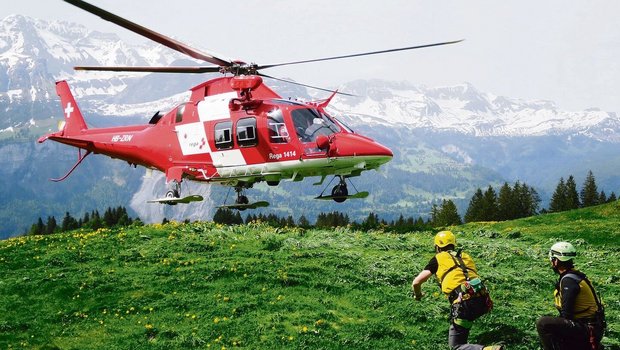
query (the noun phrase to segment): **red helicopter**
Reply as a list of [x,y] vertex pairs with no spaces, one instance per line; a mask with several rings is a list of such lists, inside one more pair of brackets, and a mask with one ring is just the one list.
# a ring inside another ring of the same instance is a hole
[[284,99],[263,83],[262,77],[313,87],[265,75],[259,70],[281,66],[369,55],[457,43],[461,40],[310,60],[264,65],[226,60],[190,47],[176,40],[155,32],[81,0],[64,0],[75,6],[193,58],[210,63],[215,66],[177,67],[74,67],[78,70],[178,73],[198,73],[219,72],[225,75],[191,88],[191,98],[165,114],[156,113],[147,124],[106,128],[88,128],[66,81],[57,82],[56,87],[64,113],[64,120],[59,131],[40,137],[39,143],[50,140],[78,148],[78,160],[65,176],[51,181],[61,181],[68,177],[89,154],[96,153],[126,161],[131,165],[162,171],[166,175],[167,188],[166,197],[149,201],[167,204],[187,203],[204,199],[199,195],[181,196],[181,184],[183,180],[211,182],[234,187],[237,194],[234,204],[221,206],[240,210],[268,206],[266,201],[250,202],[243,191],[264,180],[269,186],[277,186],[281,180],[299,181],[306,177],[321,176],[321,180],[314,185],[321,185],[328,175],[339,180],[328,195],[324,195],[325,190],[315,199],[331,199],[339,203],[351,198],[366,198],[369,192],[348,193],[347,178],[358,176],[365,170],[376,169],[393,158],[391,150],[369,138],[355,133],[344,124],[326,112],[326,107],[337,92],[333,92],[328,99],[312,102],[301,102]]

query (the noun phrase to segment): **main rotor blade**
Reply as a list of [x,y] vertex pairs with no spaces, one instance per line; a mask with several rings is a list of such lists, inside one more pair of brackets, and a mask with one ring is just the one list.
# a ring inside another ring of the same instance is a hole
[[[278,78],[261,73],[256,74],[266,78],[267,78],[284,82],[292,84],[306,87],[322,91],[324,91],[332,93],[335,91],[333,90],[318,87],[297,82],[285,79]],[[347,96],[356,97],[358,96],[356,95],[337,91],[336,94]]]
[[459,40],[437,43],[422,45],[407,47],[391,49],[369,52],[346,55],[323,58],[307,60],[274,64],[258,66],[257,69],[263,69],[281,66],[299,64],[315,62],[348,58],[386,53],[400,51],[410,50],[430,47],[437,46],[453,44],[458,43],[463,41],[464,39]]
[[183,67],[140,67],[98,66],[78,66],[73,68],[76,70],[89,71],[102,71],[125,72],[142,72],[165,73],[210,73],[219,72],[221,68],[214,66],[201,66],[193,67],[189,66]]
[[86,2],[79,0],[63,0],[66,2],[98,16],[107,21],[111,22],[127,29],[135,33],[157,42],[172,49],[196,59],[202,60],[220,66],[232,66],[233,62],[228,60],[222,59],[207,53],[202,52],[176,40],[151,30],[114,14]]

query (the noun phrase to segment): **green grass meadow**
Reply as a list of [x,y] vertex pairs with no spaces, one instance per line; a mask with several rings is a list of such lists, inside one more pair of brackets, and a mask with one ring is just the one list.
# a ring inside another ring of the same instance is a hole
[[[448,303],[433,280],[423,286],[424,298],[420,301],[413,300],[410,289],[411,281],[433,255],[433,231],[398,234],[377,231],[278,229],[261,224],[226,227],[208,221],[188,224],[147,225],[142,227],[80,231],[57,235],[20,237],[0,242],[0,349],[447,349]],[[451,228],[457,235],[457,244],[474,257],[480,273],[490,288],[495,304],[494,310],[476,322],[469,341],[487,344],[503,341],[511,349],[538,349],[535,320],[543,314],[555,315],[551,294],[557,277],[549,267],[546,251],[557,240],[570,240],[578,249],[577,268],[587,273],[606,304],[609,328],[604,342],[608,349],[620,349],[620,201],[607,205],[501,223],[476,223]]]

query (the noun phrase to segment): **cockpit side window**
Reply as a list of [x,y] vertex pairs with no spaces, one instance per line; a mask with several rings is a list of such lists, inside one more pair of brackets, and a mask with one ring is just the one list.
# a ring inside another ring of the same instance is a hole
[[159,121],[164,115],[159,111],[157,111],[150,120],[149,123],[150,124],[157,124]]
[[271,111],[267,113],[267,120],[269,132],[269,139],[271,143],[287,143],[289,139],[289,133],[285,123],[283,114],[281,110],[276,108]]
[[339,131],[339,127],[326,115],[315,109],[296,109],[291,112],[293,123],[298,137],[301,142],[314,142],[319,135],[324,135],[329,136]]
[[175,123],[181,123],[183,120],[183,116],[185,109],[185,104],[186,103],[182,104],[177,107],[175,119]]

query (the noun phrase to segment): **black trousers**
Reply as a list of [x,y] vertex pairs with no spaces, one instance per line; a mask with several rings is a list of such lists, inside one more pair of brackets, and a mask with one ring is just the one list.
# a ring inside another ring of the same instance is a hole
[[449,335],[448,339],[450,348],[454,350],[482,350],[484,345],[472,344],[468,344],[468,339],[470,330],[458,325],[451,322],[449,330]]
[[589,333],[586,325],[560,317],[543,316],[538,320],[536,325],[542,346],[544,350],[592,350],[592,346],[589,341]]

